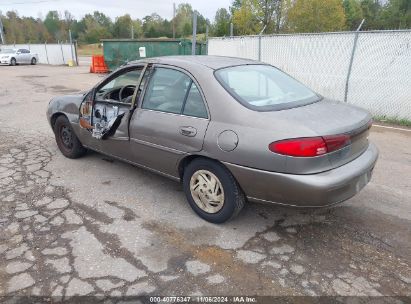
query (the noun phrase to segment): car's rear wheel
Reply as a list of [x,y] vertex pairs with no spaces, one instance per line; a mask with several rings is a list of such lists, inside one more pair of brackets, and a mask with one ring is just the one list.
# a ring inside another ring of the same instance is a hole
[[17,63],[15,58],[11,58],[10,63],[11,66],[16,66]]
[[61,115],[56,120],[54,127],[55,138],[58,146],[63,155],[69,158],[73,159],[78,158],[84,155],[88,151],[84,148],[74,132],[69,121],[65,116]]
[[246,200],[245,196],[232,174],[218,162],[206,159],[200,158],[194,160],[185,168],[183,178],[183,185],[186,196],[189,203],[192,208],[199,216],[207,221],[214,223],[223,223],[234,217],[240,212],[244,205]]
[[33,57],[31,60],[31,65],[36,65],[37,61],[36,58]]

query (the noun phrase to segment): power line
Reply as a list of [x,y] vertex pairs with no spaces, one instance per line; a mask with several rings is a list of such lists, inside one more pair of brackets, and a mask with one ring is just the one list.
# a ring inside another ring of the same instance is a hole
[[26,2],[16,2],[6,3],[0,4],[0,6],[13,5],[19,5],[32,4],[45,3],[49,2],[53,2],[62,1],[60,0],[38,0],[40,1]]

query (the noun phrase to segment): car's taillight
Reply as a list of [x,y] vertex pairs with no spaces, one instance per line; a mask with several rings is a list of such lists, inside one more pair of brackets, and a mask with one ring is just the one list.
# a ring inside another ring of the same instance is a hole
[[316,137],[302,138],[288,139],[274,142],[269,145],[269,150],[276,153],[289,156],[300,157],[314,157],[323,155],[340,149],[350,144],[350,136],[346,135],[331,135],[333,136]]
[[351,143],[351,139],[349,135],[333,135],[331,136],[324,136],[323,138],[327,146],[327,153],[329,153],[340,149],[350,144]]
[[302,138],[290,139],[274,142],[269,145],[269,148],[272,152],[284,155],[299,157],[313,157],[322,155],[327,153],[327,148],[325,143],[322,137],[313,137],[311,138]]

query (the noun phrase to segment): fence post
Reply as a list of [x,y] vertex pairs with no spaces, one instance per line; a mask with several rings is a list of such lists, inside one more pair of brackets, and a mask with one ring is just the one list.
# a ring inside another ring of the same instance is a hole
[[74,47],[75,52],[76,64],[78,66],[79,66],[78,53],[77,48],[78,50],[78,44],[76,39]]
[[74,65],[74,56],[73,45],[72,34],[70,28],[69,31],[69,39],[70,43],[71,55],[71,59]]
[[45,50],[46,54],[47,64],[50,64],[49,61],[47,49],[47,42],[45,42]]
[[262,36],[266,28],[266,25],[265,25],[259,34],[259,38],[258,51],[258,61],[261,61],[262,42]]
[[209,27],[207,23],[206,26],[206,34],[205,41],[206,39],[205,50],[205,55],[208,55],[208,41],[209,31]]
[[348,97],[349,83],[351,75],[352,68],[354,59],[355,53],[357,46],[359,35],[360,29],[361,31],[362,26],[365,21],[365,19],[363,19],[361,23],[357,29],[355,33],[354,41],[348,70],[347,75],[345,87],[345,91],[344,102],[347,102]]
[[64,55],[62,43],[60,43],[61,52],[63,61],[63,66],[65,64],[65,60]]
[[193,28],[192,45],[192,55],[196,55],[196,44],[197,26],[197,14],[195,10],[193,13]]

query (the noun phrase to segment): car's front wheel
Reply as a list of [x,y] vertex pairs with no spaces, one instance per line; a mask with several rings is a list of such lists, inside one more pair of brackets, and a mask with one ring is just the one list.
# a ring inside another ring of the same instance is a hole
[[33,57],[31,60],[31,65],[36,65],[37,61],[36,58]]
[[54,127],[55,138],[58,146],[63,155],[69,158],[73,159],[78,158],[84,155],[88,151],[84,148],[74,132],[69,121],[65,116],[61,115],[56,120]]
[[227,169],[217,162],[206,159],[200,158],[194,160],[185,168],[183,178],[183,186],[188,201],[193,210],[202,218],[213,223],[223,223],[234,217],[240,212],[244,205],[246,200],[245,196],[243,192],[233,176]]
[[17,63],[15,58],[11,58],[10,63],[11,66],[16,66]]

